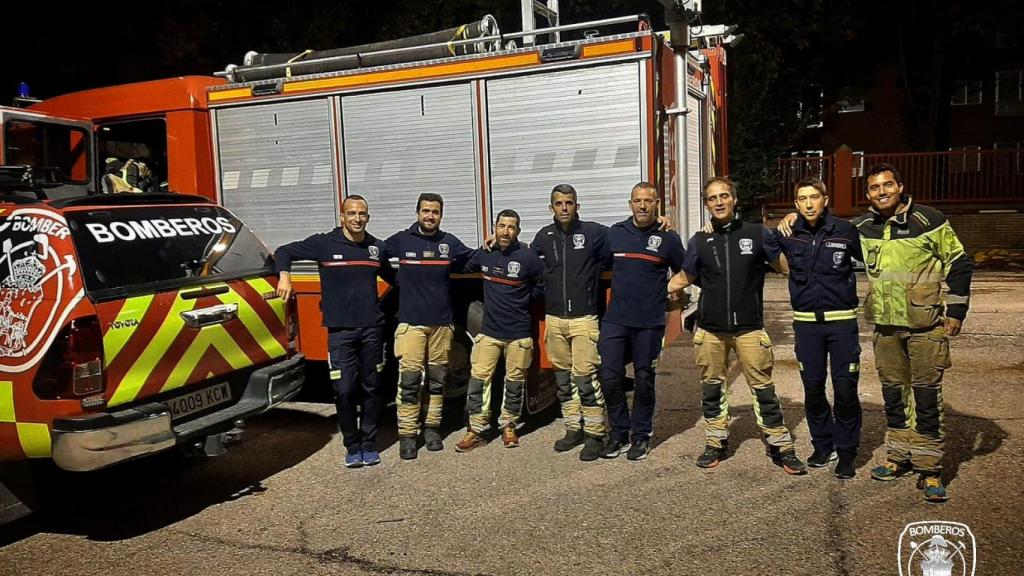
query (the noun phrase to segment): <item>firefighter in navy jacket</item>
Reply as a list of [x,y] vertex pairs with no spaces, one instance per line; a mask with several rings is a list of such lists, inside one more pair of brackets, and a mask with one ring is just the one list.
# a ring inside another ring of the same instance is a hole
[[420,389],[424,367],[426,368],[429,402],[423,430],[424,444],[429,451],[443,450],[443,444],[439,433],[443,403],[444,388],[453,334],[449,273],[462,271],[474,253],[455,236],[440,229],[443,212],[443,199],[439,194],[425,193],[419,196],[417,203],[417,221],[408,229],[392,235],[387,241],[389,252],[398,259],[399,321],[395,337],[395,355],[399,358],[398,421],[400,443],[399,450],[401,459],[414,459],[417,455],[417,438],[419,431]]
[[783,273],[787,271],[785,260],[772,233],[761,225],[742,222],[735,214],[736,197],[734,184],[728,179],[715,177],[706,182],[703,190],[704,202],[712,217],[713,232],[697,232],[689,241],[683,275],[676,275],[669,284],[669,291],[675,292],[689,284],[699,285],[701,290],[697,313],[699,328],[693,336],[696,360],[701,370],[703,422],[705,430],[705,451],[698,457],[697,465],[706,468],[715,467],[726,454],[729,420],[727,394],[730,351],[735,350],[754,400],[756,421],[767,441],[772,461],[790,474],[806,474],[806,466],[796,455],[792,434],[785,426],[783,413],[772,378],[774,359],[771,340],[764,329],[762,300],[765,274],[769,265]]
[[[799,216],[792,227],[792,235],[788,237],[774,231],[790,267],[789,288],[794,317],[795,351],[805,392],[805,411],[814,450],[807,464],[813,467],[823,467],[838,457],[835,475],[842,479],[854,477],[854,463],[859,443],[862,415],[858,392],[860,346],[857,313],[858,302],[852,258],[863,260],[857,229],[847,220],[835,218],[829,211],[827,189],[819,179],[803,179],[795,186],[795,203]],[[829,405],[825,387],[829,358],[831,362],[835,407]]]
[[[328,331],[330,377],[334,390],[339,425],[347,452],[345,464],[349,468],[375,464],[381,460],[376,445],[377,422],[383,403],[378,389],[379,372],[383,367],[383,316],[378,303],[376,278],[380,272],[387,279],[390,275],[386,244],[364,231],[369,218],[368,202],[360,196],[353,195],[345,199],[342,210],[343,226],[328,233],[312,235],[304,240],[280,246],[275,252],[276,268],[280,276],[277,293],[287,301],[292,292],[289,268],[294,260],[312,260],[318,263],[322,294],[321,307],[324,325]],[[361,407],[361,419],[357,414],[357,406]]]
[[596,461],[606,432],[603,396],[597,374],[600,363],[598,352],[600,297],[599,285],[607,228],[600,224],[578,219],[577,191],[569,184],[559,184],[551,191],[549,206],[555,221],[538,231],[531,245],[544,264],[545,312],[544,347],[553,367],[557,393],[561,406],[565,436],[555,442],[554,449],[559,452],[567,451],[580,444],[586,443],[579,456],[584,461]]
[[522,413],[527,373],[532,362],[534,344],[531,335],[530,300],[542,296],[543,265],[532,249],[519,243],[520,216],[513,210],[502,210],[495,221],[496,250],[477,251],[466,270],[482,272],[485,308],[482,331],[475,336],[471,356],[471,374],[467,395],[468,426],[465,435],[456,445],[456,451],[466,452],[486,444],[485,434],[490,426],[490,404],[492,377],[503,354],[505,358],[504,400],[499,419],[503,445],[509,448],[519,446],[516,428]]
[[[681,239],[675,232],[657,230],[657,194],[653,185],[642,181],[632,189],[629,203],[633,216],[608,229],[606,255],[613,263],[612,295],[609,307],[601,323],[598,347],[601,358],[600,377],[608,407],[610,434],[600,452],[600,457],[613,458],[625,451],[629,460],[642,460],[649,454],[655,407],[655,370],[665,331],[668,272],[678,273],[683,265],[684,251]],[[626,403],[624,382],[627,353],[631,356],[634,369],[635,390],[632,413]]]

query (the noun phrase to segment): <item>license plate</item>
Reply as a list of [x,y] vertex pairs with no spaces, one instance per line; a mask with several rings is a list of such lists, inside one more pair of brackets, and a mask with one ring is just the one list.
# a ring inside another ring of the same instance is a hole
[[175,398],[169,401],[172,419],[178,419],[188,415],[231,401],[231,391],[228,383],[220,383],[180,397]]

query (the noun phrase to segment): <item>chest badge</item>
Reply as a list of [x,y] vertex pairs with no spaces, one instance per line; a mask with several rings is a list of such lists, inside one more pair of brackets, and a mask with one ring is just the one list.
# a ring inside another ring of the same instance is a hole
[[573,235],[572,242],[573,240],[574,249],[583,249],[585,246],[586,236],[583,234],[578,233]]
[[508,273],[508,277],[513,278],[518,277],[520,270],[520,263],[514,261],[510,261],[507,265]]
[[648,239],[648,244],[646,250],[657,252],[662,243],[662,238],[659,236],[650,236]]
[[837,267],[842,264],[844,258],[845,252],[841,251],[837,251],[832,254],[833,263]]
[[378,259],[379,257],[379,248],[376,246],[369,246],[368,249],[369,255],[371,259]]
[[450,249],[448,244],[443,243],[438,245],[438,250],[442,258],[443,257],[448,257]]
[[739,240],[739,246],[741,251],[741,255],[753,255],[753,240],[745,238]]

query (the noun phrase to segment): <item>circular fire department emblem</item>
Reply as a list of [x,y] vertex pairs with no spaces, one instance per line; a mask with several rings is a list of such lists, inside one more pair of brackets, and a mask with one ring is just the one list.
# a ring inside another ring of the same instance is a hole
[[38,208],[20,208],[7,214],[0,210],[0,326],[0,372],[17,372],[33,365],[40,360],[73,307],[84,295],[83,287],[76,280],[77,266],[69,230],[63,217],[49,210]]

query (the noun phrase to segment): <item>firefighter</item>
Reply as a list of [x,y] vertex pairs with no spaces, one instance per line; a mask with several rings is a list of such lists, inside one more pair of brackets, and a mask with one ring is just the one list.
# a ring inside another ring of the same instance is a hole
[[[614,225],[608,230],[604,256],[613,263],[612,295],[607,312],[602,320],[598,345],[601,360],[600,379],[607,400],[610,433],[599,453],[602,458],[614,458],[625,452],[628,460],[643,460],[649,454],[655,407],[655,370],[662,346],[665,329],[668,270],[679,274],[684,260],[684,249],[681,239],[674,231],[659,231],[657,220],[657,191],[651,183],[641,182],[632,187],[629,203],[633,216]],[[627,358],[632,358],[635,386],[632,413],[626,403],[625,386]]]
[[736,216],[735,185],[729,179],[717,177],[709,179],[703,189],[704,202],[712,218],[713,233],[699,231],[689,240],[683,275],[674,275],[667,288],[674,294],[691,283],[701,287],[697,321],[700,327],[693,335],[696,360],[701,370],[703,425],[705,429],[705,449],[696,462],[702,468],[714,468],[727,454],[728,423],[727,380],[730,351],[735,351],[752,394],[756,421],[766,439],[771,460],[789,474],[806,474],[806,465],[797,457],[791,432],[785,426],[783,413],[772,378],[774,360],[771,341],[763,325],[763,289],[765,273],[768,266],[782,273],[788,272],[786,261],[773,234],[765,227],[745,222]]
[[[283,245],[275,251],[275,265],[279,275],[277,294],[286,301],[293,292],[289,269],[293,260],[312,260],[318,263],[322,294],[321,307],[324,325],[327,329],[330,378],[334,390],[338,421],[346,451],[345,466],[351,468],[380,463],[380,455],[376,445],[377,423],[383,403],[379,390],[379,373],[383,367],[383,330],[384,318],[378,302],[376,277],[380,272],[387,278],[390,272],[386,244],[365,231],[369,216],[368,203],[362,196],[352,195],[345,199],[341,213],[342,226],[328,233],[312,235],[304,240]],[[361,419],[356,408],[361,408]]]
[[[805,411],[814,451],[807,461],[810,467],[821,468],[838,459],[834,473],[840,479],[851,479],[855,473],[854,462],[859,444],[862,415],[858,392],[860,346],[857,318],[858,297],[852,259],[863,260],[856,228],[846,220],[835,218],[828,209],[829,198],[824,182],[808,177],[795,185],[795,203],[799,215],[792,227],[792,235],[787,237],[776,231],[776,237],[789,265],[789,291],[794,314],[795,351],[805,392]],[[829,358],[831,362],[835,408],[830,407],[825,388]]]
[[496,250],[478,251],[467,267],[467,271],[482,272],[485,305],[482,331],[475,336],[471,356],[471,376],[468,386],[467,400],[468,424],[466,433],[456,445],[456,452],[467,452],[487,444],[485,435],[490,426],[490,405],[492,378],[501,357],[505,357],[504,399],[499,420],[503,445],[506,449],[520,446],[516,428],[522,413],[527,372],[531,364],[534,343],[531,334],[530,300],[542,296],[543,265],[532,249],[519,243],[520,217],[513,209],[499,211],[495,224]]
[[392,235],[387,241],[389,252],[399,259],[398,281],[399,295],[399,323],[395,336],[395,355],[399,360],[398,414],[399,454],[401,459],[409,460],[417,458],[417,438],[419,434],[420,390],[425,369],[429,397],[423,432],[424,446],[430,451],[442,451],[443,444],[439,431],[441,421],[445,383],[453,334],[449,273],[462,271],[474,253],[455,236],[440,229],[443,213],[443,197],[434,193],[422,193],[417,200],[417,221],[408,229]]
[[605,246],[607,228],[599,224],[580,220],[578,214],[580,206],[575,188],[567,184],[559,184],[551,191],[549,208],[555,221],[538,231],[531,245],[544,264],[545,306],[545,350],[554,368],[554,377],[566,432],[554,445],[554,451],[565,452],[581,444],[585,444],[578,457],[584,461],[596,461],[606,432],[603,396],[596,372],[600,363],[598,352],[601,256]]
[[[874,353],[885,405],[887,461],[872,470],[871,477],[887,482],[916,471],[919,486],[926,500],[936,502],[947,501],[948,495],[940,476],[945,433],[942,381],[944,371],[951,366],[948,338],[959,334],[968,310],[972,265],[959,239],[942,213],[930,207],[916,204],[906,195],[900,173],[892,165],[880,164],[868,170],[866,195],[871,203],[870,211],[852,221],[860,234],[871,289],[863,307],[867,320],[875,324]],[[940,287],[944,278],[949,290],[943,307]]]

